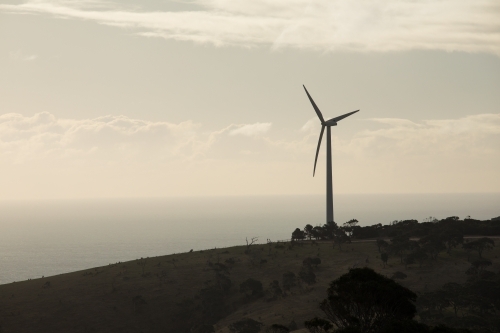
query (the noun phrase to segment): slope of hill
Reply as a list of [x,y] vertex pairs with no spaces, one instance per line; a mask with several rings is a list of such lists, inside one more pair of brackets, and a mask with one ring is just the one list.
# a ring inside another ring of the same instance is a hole
[[[373,241],[347,243],[340,249],[329,242],[305,242],[295,246],[285,243],[231,247],[134,260],[67,274],[0,285],[0,324],[3,332],[177,332],[202,331],[212,324],[218,332],[229,332],[228,325],[247,316],[268,325],[276,323],[288,326],[293,322],[301,329],[305,320],[321,315],[318,304],[325,296],[329,282],[347,272],[349,268],[368,266],[390,278],[396,270],[404,272],[408,277],[400,283],[417,292],[431,291],[439,288],[446,282],[464,283],[467,277],[465,271],[471,266],[466,253],[460,249],[452,250],[450,254],[442,252],[436,260],[428,260],[420,267],[416,263],[405,268],[398,258],[390,258],[387,267],[383,267],[376,245]],[[257,287],[253,296],[252,289],[240,290],[240,284],[250,278],[260,281],[263,287],[262,294]],[[500,270],[499,247],[495,247],[491,252],[485,254],[494,262],[490,270],[495,271]],[[306,270],[303,262],[306,257],[321,258],[321,264]],[[293,272],[297,278],[283,278],[286,272]],[[283,293],[271,285],[276,280]],[[315,278],[314,284],[311,277],[311,270]],[[289,283],[291,289],[285,290]]]

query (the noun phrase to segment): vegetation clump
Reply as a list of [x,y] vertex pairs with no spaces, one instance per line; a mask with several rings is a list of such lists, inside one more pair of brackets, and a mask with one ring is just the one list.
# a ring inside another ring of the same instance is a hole
[[286,291],[290,291],[290,289],[296,286],[296,277],[294,273],[292,272],[285,272],[284,274],[283,272],[282,283],[283,289]]
[[252,297],[257,298],[263,296],[263,286],[261,282],[252,278],[249,278],[240,284],[240,292]]
[[487,237],[482,237],[482,238],[469,242],[465,243],[463,246],[464,249],[473,251],[477,251],[478,254],[481,259],[482,255],[485,250],[491,250],[494,246],[495,245],[494,240],[491,239]]
[[273,324],[268,328],[269,333],[286,333],[290,332],[290,329],[287,327],[283,325],[277,324]]
[[335,327],[342,329],[353,327],[357,328],[362,332],[375,332],[392,320],[405,320],[412,319],[416,312],[415,302],[417,294],[368,268],[357,268],[351,270],[346,274],[333,281],[327,291],[328,297],[321,303],[320,308]]
[[264,326],[263,323],[262,323],[250,318],[245,318],[243,319],[233,323],[229,326],[230,331],[236,333],[256,333],[260,332],[262,326]]
[[[346,274],[331,282],[330,287],[327,292],[328,297],[319,305],[328,319],[316,317],[303,323],[310,333],[326,333],[334,331],[336,333],[397,333],[401,332],[418,333],[473,333],[466,329],[457,329],[441,324],[434,326],[429,326],[413,319],[417,312],[415,304],[416,296],[412,291],[381,275],[368,268],[352,269]],[[443,287],[447,295],[459,295],[460,286],[456,284],[448,284]]]

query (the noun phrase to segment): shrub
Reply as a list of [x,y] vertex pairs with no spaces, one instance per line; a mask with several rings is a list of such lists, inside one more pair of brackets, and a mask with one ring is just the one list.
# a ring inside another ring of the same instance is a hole
[[263,287],[261,282],[252,278],[249,278],[240,284],[240,292],[247,294],[247,293],[251,293],[251,296],[255,297],[259,297],[263,295]]
[[281,288],[280,289],[279,281],[275,280],[271,282],[269,286],[271,290],[272,294],[273,292],[274,297],[277,297],[282,296],[283,292]]
[[286,333],[290,332],[289,328],[283,325],[278,324],[274,324],[270,326],[268,330],[271,333]]
[[231,332],[240,333],[256,333],[260,332],[261,328],[263,325],[262,323],[257,321],[250,318],[245,318],[241,320],[240,320],[229,325],[229,328]]
[[294,273],[290,272],[287,272],[283,274],[283,278],[282,282],[283,288],[285,291],[289,291],[292,287],[296,286],[296,277]]
[[312,266],[303,266],[300,271],[299,274],[300,279],[309,285],[315,284],[316,282],[316,276],[313,271],[311,267]]

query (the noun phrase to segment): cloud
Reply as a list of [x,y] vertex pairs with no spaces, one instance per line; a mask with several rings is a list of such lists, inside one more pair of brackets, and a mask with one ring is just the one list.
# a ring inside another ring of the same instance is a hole
[[396,118],[369,118],[371,119],[367,119],[367,120],[382,124],[401,127],[417,127],[422,126],[416,123],[406,119]]
[[[321,193],[324,189],[324,142],[319,158],[315,181],[311,175],[319,132],[284,128],[269,132],[272,123],[232,124],[208,131],[200,124],[189,121],[174,123],[108,115],[89,119],[62,119],[46,111],[30,116],[13,113],[0,115],[0,179],[4,185],[0,190],[0,198],[52,197],[56,198],[110,196],[212,195],[288,193]],[[371,119],[377,128],[350,133],[348,137],[336,136],[337,130],[333,134],[333,161],[336,193],[399,192],[494,192],[500,185],[500,114],[480,114],[454,119],[442,119],[413,122],[405,119]]]
[[177,155],[188,156],[196,151],[198,138],[196,131],[200,126],[189,121],[176,124],[133,119],[123,116],[105,116],[92,119],[60,119],[47,112],[43,112],[30,116],[25,116],[13,113],[0,115],[0,151],[3,158],[7,158],[16,163],[21,163],[38,159],[63,159],[67,158],[78,159],[96,158],[104,160],[129,160],[133,157],[138,158],[150,158],[154,157],[159,160]]
[[260,135],[269,131],[272,125],[271,123],[254,123],[256,124],[251,124],[243,125],[240,127],[236,129],[231,130],[229,133],[231,135],[255,136]]
[[9,53],[9,56],[11,60],[20,61],[33,61],[37,59],[38,57],[38,55],[34,54],[27,54],[29,55],[24,54],[19,50],[15,51],[13,51]]
[[61,1],[39,0],[16,5],[0,5],[0,11],[15,13],[29,13],[48,14],[56,17],[88,20],[107,25],[130,29],[137,35],[212,44],[217,46],[230,45],[249,47],[265,45],[275,48],[286,47],[324,51],[382,52],[416,50],[434,50],[495,53],[500,56],[500,6],[496,0],[438,0],[434,1],[416,0],[335,0],[331,1],[297,0],[199,0],[189,4],[197,5],[196,10],[158,11],[146,11],[139,8],[123,7],[117,3],[97,1]]
[[[202,129],[202,125],[191,121],[176,123],[135,119],[124,116],[104,116],[91,119],[62,119],[46,111],[29,116],[13,113],[0,115],[0,163],[22,164],[37,160],[56,161],[71,161],[107,163],[162,163],[174,160],[182,161],[211,159],[215,156],[222,159],[235,158],[232,136],[255,137],[270,132],[272,123],[230,124],[220,129],[208,131]],[[500,114],[482,114],[453,119],[427,120],[416,123],[406,119],[375,118],[368,120],[380,124],[380,128],[355,132],[350,138],[333,136],[333,148],[338,159],[356,159],[368,164],[373,160],[385,161],[429,159],[443,160],[450,158],[455,161],[461,159],[500,160]],[[241,151],[260,152],[264,164],[267,157],[286,160],[290,158],[308,161],[314,154],[318,138],[318,130],[295,131],[287,139],[268,135],[260,140],[249,140],[238,142]],[[313,126],[314,122],[310,120],[302,128]]]
[[362,131],[356,134],[351,140],[342,142],[337,148],[344,154],[357,156],[365,159],[369,157],[390,160],[408,158],[413,160],[424,159],[433,159],[437,160],[452,159],[453,161],[474,159],[479,158],[483,160],[494,159],[500,161],[500,118],[500,114],[479,114],[456,119],[425,120],[420,123],[415,123],[405,119],[370,119],[372,121],[384,124],[384,128],[373,130]]
[[14,113],[0,115],[0,159],[18,163],[24,163],[34,160],[79,160],[83,161],[98,160],[105,162],[120,163],[124,161],[135,163],[153,161],[159,162],[171,160],[191,160],[206,157],[215,144],[227,135],[257,136],[266,132],[270,129],[272,123],[239,124],[231,124],[221,129],[207,132],[201,130],[201,125],[188,120],[177,124],[166,122],[135,119],[124,116],[104,116],[91,119],[61,119],[48,112],[42,112],[31,116],[26,116]]
[[[421,159],[444,161],[474,160],[475,158],[485,161],[489,159],[500,161],[500,114],[480,114],[454,119],[423,120],[417,123],[407,119],[389,118],[378,118],[364,119],[367,121],[379,124],[381,128],[360,131],[352,134],[349,138],[337,137],[333,131],[333,149],[340,159],[354,159],[368,165],[375,160],[390,163],[405,161],[415,161]],[[298,133],[303,133],[303,137],[292,141],[266,139],[270,144],[290,152],[313,155],[316,147],[320,128],[316,118],[311,118],[302,127]]]
[[320,129],[320,122],[318,118],[316,117],[314,117],[310,119],[301,127],[300,131],[303,132],[307,132],[316,131],[319,127]]

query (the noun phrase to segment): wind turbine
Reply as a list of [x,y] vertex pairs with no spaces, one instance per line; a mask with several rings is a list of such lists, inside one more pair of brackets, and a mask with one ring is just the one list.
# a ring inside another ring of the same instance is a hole
[[327,158],[326,163],[327,167],[326,170],[327,174],[326,187],[327,210],[326,214],[327,222],[334,222],[333,207],[333,201],[332,178],[332,168],[331,145],[331,126],[337,126],[337,122],[359,111],[360,110],[353,111],[337,117],[325,121],[323,117],[321,112],[308,92],[305,86],[303,85],[306,93],[317,115],[321,122],[322,126],[317,147],[314,165],[313,176],[314,178],[316,166],[321,143],[325,127],[327,128]]

